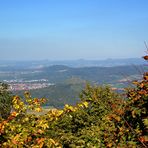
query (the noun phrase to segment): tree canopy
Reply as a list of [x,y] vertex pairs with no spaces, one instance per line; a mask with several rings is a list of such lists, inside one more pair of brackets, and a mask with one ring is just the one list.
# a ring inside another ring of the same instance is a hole
[[10,91],[8,89],[8,85],[3,83],[0,83],[0,114],[2,117],[3,118],[7,118],[9,115],[11,111],[12,96]]

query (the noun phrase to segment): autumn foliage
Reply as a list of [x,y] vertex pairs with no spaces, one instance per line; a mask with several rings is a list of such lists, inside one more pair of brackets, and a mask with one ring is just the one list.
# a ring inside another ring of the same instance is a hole
[[[0,117],[0,147],[15,147],[29,147],[38,148],[47,147],[51,148],[58,147],[58,148],[67,147],[75,148],[76,147],[98,147],[96,148],[111,147],[123,148],[132,147],[147,147],[148,138],[147,134],[148,130],[148,112],[147,108],[148,104],[148,72],[144,72],[142,80],[133,82],[134,87],[126,89],[124,94],[118,94],[112,91],[109,86],[104,86],[100,87],[87,85],[80,95],[81,102],[74,106],[66,104],[64,108],[60,110],[56,109],[51,109],[48,113],[44,114],[38,114],[34,112],[41,112],[42,110],[41,104],[46,102],[46,99],[42,98],[40,99],[36,98],[32,98],[28,92],[25,92],[23,99],[18,96],[14,96],[12,102],[12,111],[10,115],[5,119]],[[148,61],[148,57],[147,55],[142,58]],[[30,113],[31,110],[34,113]]]

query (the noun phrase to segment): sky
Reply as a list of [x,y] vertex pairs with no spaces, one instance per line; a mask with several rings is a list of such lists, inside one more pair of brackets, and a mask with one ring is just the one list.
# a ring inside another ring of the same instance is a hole
[[84,59],[97,60],[109,58],[132,58],[144,56],[146,49],[144,43],[144,41],[148,43],[148,0],[0,0],[0,60],[42,60],[46,59],[51,60],[69,60]]

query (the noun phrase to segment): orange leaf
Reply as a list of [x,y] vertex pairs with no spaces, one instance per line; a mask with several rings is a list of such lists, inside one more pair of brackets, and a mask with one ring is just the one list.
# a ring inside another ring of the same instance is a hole
[[145,60],[148,60],[148,55],[147,55],[143,57]]

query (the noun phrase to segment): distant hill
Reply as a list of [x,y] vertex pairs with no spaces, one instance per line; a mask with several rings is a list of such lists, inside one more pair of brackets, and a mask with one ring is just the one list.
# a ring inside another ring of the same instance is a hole
[[49,80],[49,82],[56,83],[60,83],[64,81],[73,77],[77,77],[83,80],[86,80],[95,83],[103,84],[106,83],[112,83],[116,82],[121,79],[126,78],[132,75],[134,76],[142,74],[146,68],[144,65],[139,65],[133,66],[135,65],[125,66],[107,67],[86,67],[74,68],[61,65],[54,65],[56,66],[51,66],[44,68],[40,69],[43,71],[39,73],[35,73],[32,77],[35,77],[39,79],[44,78]]
[[82,59],[78,60],[65,60],[53,61],[49,60],[35,61],[8,61],[0,60],[0,70],[7,70],[12,69],[10,70],[29,69],[33,69],[31,68],[38,69],[44,67],[55,65],[62,65],[70,67],[92,67],[96,66],[103,67],[123,66],[128,65],[141,65],[145,64],[145,61],[141,58],[129,58],[127,59],[115,59],[97,60],[86,60]]
[[140,58],[130,58],[126,59],[114,59],[98,60],[86,60],[82,59],[78,60],[60,61],[50,61],[48,62],[52,65],[63,65],[71,67],[92,67],[96,66],[99,67],[97,66],[102,67],[111,67],[116,66],[131,65],[141,65],[145,64],[144,60]]
[[0,69],[0,81],[5,80],[15,79],[28,80],[34,80],[45,79],[49,81],[51,83],[65,83],[65,80],[70,79],[74,77],[79,78],[82,80],[85,80],[93,83],[102,84],[114,83],[121,79],[126,78],[132,76],[136,76],[136,80],[137,79],[137,75],[141,75],[146,69],[146,66],[142,65],[127,65],[123,66],[105,67],[95,67],[97,66],[91,67],[70,67],[62,65],[56,65],[52,66],[42,67],[38,69],[21,69],[17,70],[16,68],[12,69],[10,69],[7,71]]

